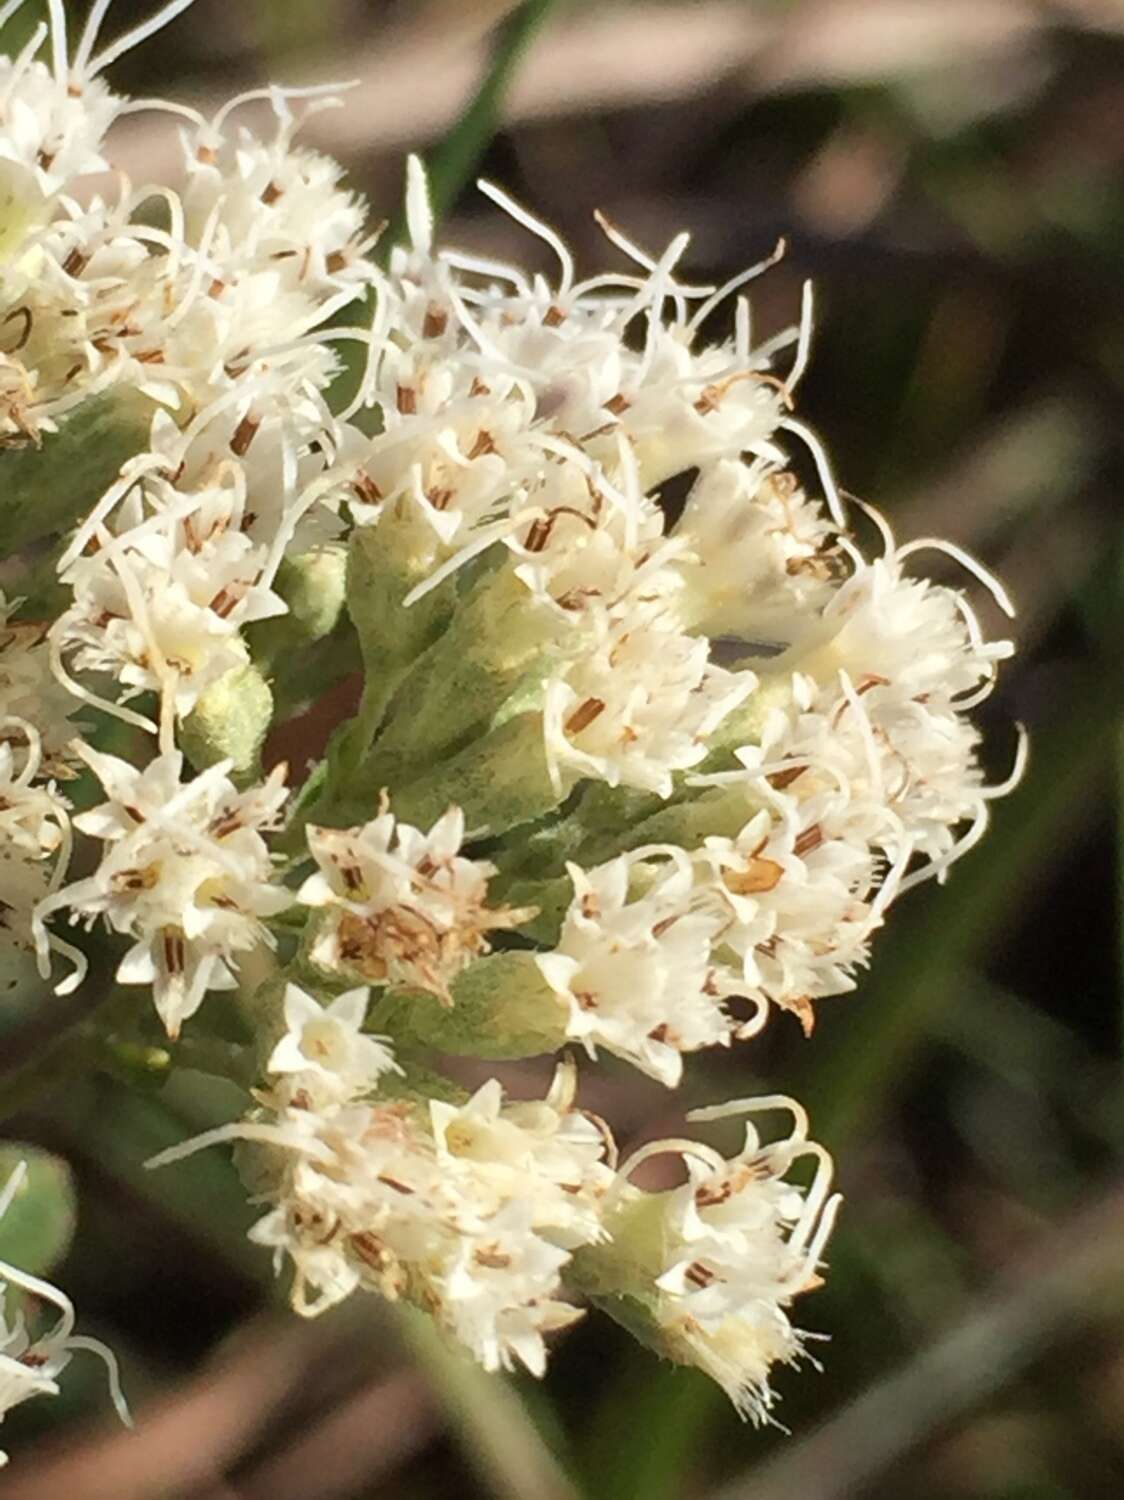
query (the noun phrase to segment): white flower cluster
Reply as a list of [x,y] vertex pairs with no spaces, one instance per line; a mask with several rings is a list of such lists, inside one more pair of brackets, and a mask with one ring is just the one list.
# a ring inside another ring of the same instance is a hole
[[[235,955],[271,938],[262,921],[289,906],[291,894],[273,880],[273,865],[262,832],[275,826],[286,795],[281,766],[259,787],[240,793],[226,775],[230,765],[221,762],[183,783],[183,757],[177,750],[157,757],[140,771],[124,760],[79,744],[79,753],[101,782],[109,800],[73,819],[77,830],[103,840],[105,852],[94,874],[59,890],[40,903],[35,919],[41,942],[46,942],[45,918],[58,909],[70,910],[73,920],[103,918],[110,928],[134,939],[116,971],[120,983],[152,985],[156,1006],[170,1036],[178,1036],[183,1021],[196,1012],[207,989],[229,989],[237,983],[231,967]],[[80,969],[66,982],[71,988],[83,978]]]
[[[828,1161],[797,1109],[790,1139],[764,1147],[752,1130],[735,1162],[681,1142],[688,1183],[657,1199],[616,1174],[609,1130],[577,1108],[568,1064],[543,1102],[512,1103],[495,1080],[454,1104],[427,1068],[450,1052],[509,1059],[579,1043],[594,1059],[603,1048],[674,1088],[688,1054],[752,1036],[778,1007],[812,1030],[817,1000],[848,989],[895,897],[949,867],[985,832],[990,802],[1019,778],[988,786],[971,717],[1012,646],[988,641],[965,594],[907,572],[925,547],[950,553],[1009,612],[1002,586],[950,543],[896,543],[875,512],[845,509],[818,438],[792,414],[812,335],[809,296],[798,327],[758,345],[744,288],[775,256],[714,289],[681,278],[686,234],[652,257],[601,221],[631,269],[579,279],[563,241],[493,186],[483,190],[557,256],[558,279],[438,248],[421,163],[407,169],[408,240],[377,268],[363,206],[333,163],[298,143],[299,118],[332,102],[322,91],[257,90],[206,118],[177,105],[119,100],[102,80],[106,67],[188,7],[174,0],[110,44],[98,44],[110,0],[96,0],[72,50],[62,0],[48,0],[50,22],[0,68],[0,329],[0,457],[14,467],[9,554],[36,561],[27,600],[5,609],[0,646],[0,936],[6,947],[69,958],[60,993],[82,982],[87,959],[52,928],[80,924],[111,949],[119,982],[148,988],[173,1039],[210,990],[230,990],[269,1078],[245,1120],[204,1138],[255,1143],[245,1167],[271,1209],[253,1236],[293,1262],[295,1304],[314,1313],[360,1285],[425,1307],[486,1366],[544,1367],[544,1333],[571,1320],[573,1287],[642,1318],[657,1348],[711,1372],[751,1415],[768,1413],[768,1367],[800,1352],[786,1309],[813,1282],[832,1219]],[[264,775],[260,746],[327,659],[329,673],[363,661],[363,702],[290,804],[282,766]],[[179,182],[138,186],[106,176],[111,122],[132,108],[168,109],[182,120]],[[359,377],[343,395],[338,340],[359,344]],[[801,1156],[819,1162],[807,1194],[786,1181]],[[253,102],[273,116],[264,136],[239,123]],[[809,498],[794,472],[793,443],[824,499]],[[379,989],[371,1019],[398,1047],[366,1034],[367,989]],[[702,331],[727,312],[733,334],[713,344]],[[55,783],[78,776],[75,817]]]
[[488,862],[460,856],[465,824],[460,809],[451,807],[426,834],[397,820],[385,807],[378,817],[363,827],[342,830],[310,827],[307,831],[308,847],[320,869],[303,883],[297,898],[303,905],[324,910],[324,920],[315,926],[309,949],[310,961],[326,970],[350,974],[367,981],[422,989],[450,1005],[449,982],[475,958],[488,951],[487,931],[518,926],[529,913],[486,905],[487,883],[496,868]]
[[297,986],[288,986],[285,1001],[287,1029],[267,1064],[276,1081],[249,1121],[220,1129],[156,1158],[156,1165],[216,1140],[241,1139],[265,1146],[254,1173],[273,1207],[251,1231],[251,1239],[291,1258],[295,1270],[293,1306],[313,1316],[363,1284],[392,1300],[406,1298],[430,1313],[488,1369],[511,1368],[515,1359],[538,1375],[545,1369],[544,1332],[565,1326],[580,1314],[560,1297],[560,1274],[574,1250],[601,1237],[600,1201],[612,1180],[603,1127],[573,1107],[573,1070],[562,1066],[545,1101],[508,1101],[494,1079],[460,1105],[413,1095],[369,1100],[375,1081],[398,1067],[382,1043],[361,1033],[367,991],[350,991],[324,1010]]
[[[52,0],[49,62],[38,58],[49,31],[41,26],[18,58],[5,60],[0,148],[7,209],[2,244],[7,340],[0,385],[0,443],[40,442],[92,399],[129,401],[152,430],[76,533],[58,563],[74,598],[50,629],[58,674],[72,692],[146,728],[151,721],[120,701],[151,690],[161,699],[162,749],[171,749],[172,723],[188,714],[208,685],[247,657],[241,628],[285,609],[270,585],[339,434],[323,395],[339,366],[331,341],[357,332],[322,326],[363,292],[374,276],[363,202],[339,186],[337,165],[295,145],[291,94],[266,90],[276,120],[273,134],[263,139],[237,124],[237,111],[256,94],[237,98],[210,121],[184,110],[182,183],[135,187],[119,175],[110,194],[84,192],[84,179],[107,168],[103,133],[130,104],[109,92],[99,74],[111,61],[187,7],[177,0],[98,54],[95,43],[107,6],[98,3],[71,58],[61,0]],[[109,683],[109,695],[96,693],[85,677],[93,672]]]
[[[695,1111],[687,1118],[699,1121],[780,1108],[793,1114],[790,1136],[764,1145],[754,1125],[747,1124],[742,1151],[730,1161],[697,1142],[655,1142],[640,1148],[621,1168],[606,1218],[614,1242],[593,1256],[592,1274],[605,1293],[613,1286],[621,1251],[647,1258],[652,1275],[650,1316],[673,1356],[698,1366],[724,1387],[741,1413],[767,1421],[773,1402],[768,1373],[776,1363],[795,1363],[802,1351],[801,1335],[793,1328],[786,1311],[795,1297],[820,1285],[817,1269],[841,1199],[828,1196],[833,1168],[824,1148],[808,1139],[808,1117],[795,1101],[777,1095]],[[669,1151],[682,1156],[688,1174],[683,1186],[657,1195],[633,1187],[628,1178],[644,1160]],[[806,1191],[786,1179],[791,1167],[804,1156],[816,1161],[813,1181]]]
[[[57,1287],[0,1260],[0,1423],[9,1410],[38,1395],[58,1395],[58,1379],[77,1350],[94,1353],[106,1363],[113,1402],[121,1419],[129,1426],[132,1422],[120,1389],[116,1358],[100,1341],[74,1333],[75,1315],[72,1303]],[[20,1312],[9,1321],[4,1309],[5,1296],[9,1289],[31,1294],[59,1312],[55,1327],[33,1339]],[[0,1191],[0,1220],[4,1216],[26,1182],[26,1164],[19,1165]],[[0,1449],[0,1468],[7,1464],[7,1454]]]

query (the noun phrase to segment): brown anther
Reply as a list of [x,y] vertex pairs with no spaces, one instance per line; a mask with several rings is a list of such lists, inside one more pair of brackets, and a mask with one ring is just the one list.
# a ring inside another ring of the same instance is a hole
[[9,355],[14,354],[23,348],[28,343],[33,326],[33,315],[30,308],[25,306],[20,306],[7,314],[3,321],[5,326],[14,320],[21,319],[23,325],[16,342],[12,347],[4,352]]
[[208,296],[216,299],[220,297],[226,289],[228,283],[220,278],[215,277],[211,279],[208,289]]
[[786,1002],[786,1008],[791,1010],[797,1017],[805,1038],[810,1038],[813,1032],[815,1024],[815,1015],[810,996],[805,995]]
[[238,595],[229,588],[223,587],[213,598],[209,607],[219,618],[227,618],[240,601]]
[[543,318],[543,325],[547,327],[556,327],[562,324],[566,319],[567,315],[565,311],[556,304],[552,304],[547,310]]
[[704,1288],[712,1284],[717,1278],[714,1272],[700,1262],[695,1261],[691,1264],[684,1273],[685,1278],[697,1287]]
[[526,550],[532,553],[541,552],[545,547],[549,538],[552,527],[551,518],[541,517],[533,521],[528,531],[524,544]]
[[491,434],[482,428],[478,433],[472,447],[467,454],[469,461],[482,456],[496,452],[496,447]]
[[81,274],[88,262],[88,257],[76,247],[71,250],[62,264],[62,271],[73,278]]
[[405,415],[416,414],[417,408],[417,392],[411,387],[399,385],[396,391],[396,405],[398,413]]
[[793,845],[794,853],[800,857],[817,848],[822,844],[824,837],[822,827],[817,823],[802,831],[795,840]]
[[248,412],[239,422],[230,440],[229,446],[232,452],[238,457],[244,456],[248,450],[261,424],[261,418]]
[[360,501],[367,504],[376,504],[382,500],[382,493],[366,471],[360,468],[352,479],[352,488]]
[[329,253],[325,259],[325,269],[329,275],[336,275],[343,271],[348,265],[348,258],[345,252],[340,249]]
[[669,1027],[666,1022],[662,1022],[648,1032],[648,1038],[658,1043],[663,1043],[667,1041],[669,1034]]
[[569,735],[575,735],[580,733],[597,719],[606,707],[604,701],[591,696],[578,706],[564,723],[564,730]]
[[165,362],[165,356],[162,350],[156,349],[139,353],[134,356],[137,362],[144,364],[160,364]]
[[726,869],[723,873],[723,881],[729,891],[736,895],[749,895],[767,893],[775,888],[783,876],[782,865],[771,859],[752,856],[745,870]]
[[401,1195],[407,1196],[411,1196],[415,1194],[414,1188],[384,1173],[378,1175],[378,1181]]
[[489,1269],[506,1269],[511,1263],[511,1256],[500,1251],[495,1247],[481,1247],[474,1252],[473,1259],[477,1264]]
[[807,768],[803,766],[795,766],[785,770],[773,773],[766,778],[771,787],[777,790],[783,790],[793,783],[797,778],[804,774]]
[[469,389],[469,395],[475,397],[491,395],[491,388],[478,376],[475,375]]
[[267,206],[271,206],[277,202],[283,195],[283,190],[275,181],[270,181],[260,196],[262,203]]
[[446,309],[435,303],[430,303],[427,307],[423,320],[422,337],[429,339],[436,338],[443,334],[448,324],[448,313]]
[[701,1208],[721,1205],[730,1199],[734,1191],[734,1183],[728,1176],[715,1185],[704,1184],[697,1189],[694,1196],[696,1205]]
[[657,939],[663,936],[680,918],[681,913],[673,913],[656,923],[652,928],[652,936]]
[[362,1259],[377,1267],[384,1265],[392,1258],[384,1243],[369,1230],[350,1234],[348,1243]]
[[196,158],[199,163],[206,165],[214,165],[217,161],[217,153],[215,149],[204,144],[200,144],[196,152]]
[[172,929],[165,929],[163,936],[163,946],[165,965],[170,974],[183,974],[186,964],[186,946],[183,933]]
[[38,152],[37,159],[37,164],[43,171],[49,171],[53,165],[55,158],[55,153],[47,151],[46,149],[42,149]]
[[426,498],[436,511],[445,511],[452,500],[454,492],[450,487],[434,487],[426,492]]
[[580,1008],[587,1011],[597,1009],[597,997],[593,992],[587,991],[576,991],[573,996]]
[[623,393],[619,392],[603,404],[604,409],[617,416],[621,415],[630,408],[631,402]]

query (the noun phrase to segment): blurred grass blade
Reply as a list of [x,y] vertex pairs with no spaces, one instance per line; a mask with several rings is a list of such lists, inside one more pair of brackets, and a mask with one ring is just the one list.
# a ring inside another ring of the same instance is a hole
[[615,1374],[613,1388],[600,1403],[595,1429],[583,1443],[583,1468],[590,1497],[612,1496],[614,1500],[678,1500],[689,1491],[689,1471],[698,1461],[702,1435],[730,1412],[728,1400],[718,1386],[699,1373],[669,1364],[653,1365],[651,1352],[636,1347]]
[[850,1497],[904,1493],[899,1487],[885,1488],[876,1482],[894,1465],[966,1413],[993,1399],[1051,1346],[1099,1315],[1118,1318],[1124,1281],[1124,1194],[1118,1185],[1080,1217],[1053,1233],[1018,1265],[1005,1270],[1001,1284],[979,1300],[972,1312],[910,1361],[866,1389],[814,1433],[780,1451],[760,1468],[712,1493],[710,1500],[844,1500]]
[[557,0],[524,0],[499,28],[488,70],[474,98],[432,156],[428,166],[432,206],[437,222],[443,218],[472,174],[499,127],[505,97],[524,54]]
[[512,1382],[484,1372],[465,1355],[449,1347],[428,1317],[411,1309],[402,1309],[399,1325],[404,1339],[427,1377],[469,1459],[493,1495],[506,1500],[579,1500],[579,1494],[537,1429]]
[[[426,163],[434,220],[441,222],[470,178],[500,126],[505,98],[520,63],[557,0],[524,0],[498,28],[489,64],[475,96],[438,146],[430,154]],[[405,237],[405,215],[400,212],[392,221],[390,229],[383,235],[382,246],[386,251]]]

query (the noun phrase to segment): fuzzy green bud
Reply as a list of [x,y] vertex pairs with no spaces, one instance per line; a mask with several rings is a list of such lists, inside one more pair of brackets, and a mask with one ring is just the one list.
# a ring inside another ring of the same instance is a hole
[[273,711],[273,695],[260,670],[251,663],[232,669],[206,689],[182,725],[179,738],[184,751],[197,770],[227,759],[233,762],[232,770],[234,775],[247,775],[257,770],[261,747],[271,722]]
[[[541,713],[524,713],[503,723],[454,757],[393,788],[393,806],[399,819],[427,828],[447,809],[452,795],[463,810],[467,829],[497,834],[548,813],[561,802],[565,790],[552,782],[547,766]],[[377,792],[366,773],[356,784],[363,790],[358,806],[342,804],[341,822],[360,821]]]
[[405,768],[431,764],[471,743],[508,715],[502,712],[513,697],[522,696],[523,706],[537,706],[538,688],[550,658],[549,646],[558,632],[556,624],[545,611],[533,608],[526,587],[508,568],[483,578],[457,609],[449,625],[404,678],[373,757],[369,774],[375,782],[394,784]]
[[255,661],[267,669],[279,664],[283,667],[290,654],[329,635],[337,625],[344,607],[347,559],[345,549],[336,545],[329,545],[283,560],[276,575],[274,589],[288,606],[288,613],[252,625],[247,632]]

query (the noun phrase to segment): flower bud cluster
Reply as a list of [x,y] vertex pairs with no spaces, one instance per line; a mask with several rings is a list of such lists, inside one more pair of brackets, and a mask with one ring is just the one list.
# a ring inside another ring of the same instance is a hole
[[[691,1054],[752,1037],[779,1008],[812,1033],[816,1002],[849,989],[896,897],[949,867],[985,833],[991,801],[1019,779],[987,785],[972,717],[1012,645],[988,640],[965,593],[912,574],[923,549],[944,550],[1009,613],[1003,587],[951,543],[896,540],[868,506],[845,507],[819,439],[793,412],[812,337],[810,294],[797,327],[757,344],[745,287],[776,255],[718,287],[692,285],[681,271],[687,235],[652,256],[601,220],[629,269],[580,278],[565,243],[494,186],[482,189],[556,257],[555,278],[438,247],[421,163],[407,168],[407,239],[376,267],[363,203],[297,134],[301,118],[331,102],[321,91],[256,90],[206,118],[182,106],[118,99],[104,70],[191,3],[173,0],[112,43],[98,43],[108,4],[98,0],[72,49],[61,0],[49,0],[50,23],[0,69],[0,328],[0,458],[11,478],[8,554],[37,560],[25,600],[5,610],[0,650],[0,940],[37,953],[44,979],[64,955],[63,992],[82,983],[87,958],[59,932],[77,923],[110,950],[119,983],[149,989],[164,1030],[238,1024],[267,1076],[244,1120],[202,1139],[238,1141],[243,1170],[270,1209],[252,1233],[292,1267],[295,1305],[314,1313],[360,1286],[425,1308],[486,1367],[544,1368],[544,1335],[576,1316],[568,1292],[583,1289],[667,1355],[710,1372],[751,1416],[769,1412],[768,1368],[801,1351],[787,1309],[815,1281],[835,1206],[826,1202],[830,1165],[795,1104],[792,1136],[768,1146],[752,1130],[734,1162],[695,1142],[662,1143],[687,1164],[682,1188],[648,1194],[617,1169],[610,1131],[578,1107],[567,1062],[544,1101],[513,1102],[495,1078],[464,1099],[438,1071],[452,1054],[511,1060],[579,1045],[594,1060],[604,1050],[674,1088]],[[294,798],[260,759],[266,733],[359,663],[363,697]],[[169,109],[183,121],[178,181],[138,187],[106,173],[111,122],[131,108]],[[806,1191],[787,1174],[805,1156],[816,1163]],[[80,776],[74,814],[56,784]],[[361,351],[345,382],[339,346]]]

